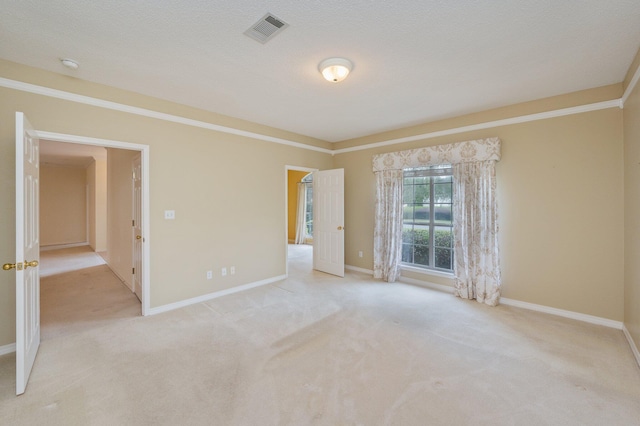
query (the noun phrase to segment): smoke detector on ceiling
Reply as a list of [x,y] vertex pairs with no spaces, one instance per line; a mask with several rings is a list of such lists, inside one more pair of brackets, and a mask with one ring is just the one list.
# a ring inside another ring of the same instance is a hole
[[270,40],[290,25],[280,19],[269,13],[268,13],[243,33],[244,34],[257,41],[263,44]]

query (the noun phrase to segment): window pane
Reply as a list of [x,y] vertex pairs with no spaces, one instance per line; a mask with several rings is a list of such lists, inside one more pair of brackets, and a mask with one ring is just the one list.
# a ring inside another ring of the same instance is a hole
[[416,206],[414,212],[414,223],[417,225],[424,225],[428,226],[430,222],[430,213],[429,206],[428,205],[424,206]]
[[435,219],[435,223],[439,225],[452,225],[453,214],[452,213],[452,204],[434,204],[435,215],[434,213]]
[[410,244],[403,244],[402,247],[402,262],[411,263],[413,263],[413,246]]
[[410,204],[414,202],[414,186],[412,185],[405,184],[403,187],[403,203],[406,204]]
[[434,201],[440,203],[452,203],[452,185],[447,183],[448,184],[434,184],[434,189],[435,197]]
[[428,184],[429,180],[429,178],[427,177],[415,177],[414,179],[414,183],[417,184]]
[[430,189],[428,184],[423,184],[419,185],[414,185],[414,190],[413,203],[420,204],[429,203]]
[[435,266],[438,268],[448,269],[452,269],[451,264],[452,257],[450,249],[440,248],[435,248]]
[[402,237],[402,242],[412,244],[414,240],[414,233],[411,226],[406,226],[406,224],[403,228]]
[[414,220],[414,206],[412,205],[407,205],[403,206],[403,222],[407,224],[412,224]]
[[434,235],[434,247],[453,248],[453,236],[452,229],[447,227],[436,227]]
[[429,228],[423,229],[419,227],[415,227],[413,231],[413,243],[415,244],[428,246],[429,244]]
[[422,265],[427,266],[429,265],[429,250],[428,246],[420,245],[414,245],[414,264]]
[[450,175],[446,176],[434,176],[434,182],[437,183],[452,182],[452,176]]

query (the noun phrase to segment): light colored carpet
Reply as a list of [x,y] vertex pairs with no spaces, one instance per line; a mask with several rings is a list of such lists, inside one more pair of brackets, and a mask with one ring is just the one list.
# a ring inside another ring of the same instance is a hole
[[621,331],[510,307],[492,308],[443,293],[401,284],[385,284],[360,273],[350,273],[343,279],[309,270],[311,262],[302,255],[290,267],[287,280],[152,317],[116,318],[95,327],[43,341],[25,396],[14,397],[14,355],[0,357],[0,424],[31,425],[525,425],[640,425],[640,372]]

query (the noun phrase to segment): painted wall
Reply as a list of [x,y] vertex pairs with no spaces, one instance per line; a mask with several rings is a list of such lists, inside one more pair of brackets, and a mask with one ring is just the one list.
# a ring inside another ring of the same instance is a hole
[[107,262],[111,268],[129,288],[133,290],[132,271],[133,266],[132,249],[132,221],[133,217],[132,210],[132,160],[140,152],[108,148],[107,153],[107,226],[109,231],[107,241]]
[[[623,159],[622,112],[618,107],[533,122],[512,125],[335,155],[334,168],[345,167],[345,251],[347,264],[372,270],[375,185],[371,164],[373,154],[496,136],[502,140],[502,159],[497,165],[498,191],[503,297],[621,321],[623,317],[624,270],[623,235]],[[515,106],[512,111],[540,112],[551,107],[580,105],[587,99],[591,102],[620,98],[621,84],[611,87]],[[345,143],[342,147],[398,138],[438,130],[438,126],[450,128],[474,123],[474,117],[467,116],[428,125],[410,132],[405,129]],[[508,108],[475,115],[476,123],[500,119],[512,113]],[[403,276],[451,286],[451,279],[403,271]],[[363,259],[356,256],[360,249],[364,254]]]
[[40,168],[40,236],[41,246],[87,242],[87,184],[85,168],[59,166],[42,164]]
[[[636,348],[640,348],[640,84],[638,84],[627,99],[624,108],[624,146],[625,164],[624,168],[625,198],[625,281],[624,296],[625,300],[624,317],[624,324],[635,343]],[[640,65],[640,50],[628,75],[627,82],[629,81]]]
[[107,210],[107,162],[103,159],[96,159],[86,168],[86,173],[88,196],[88,239],[90,247],[97,252],[103,252],[107,250],[107,220],[106,216]]
[[[286,272],[285,165],[292,164],[307,168],[329,169],[333,160],[330,154],[154,119],[0,87],[0,177],[3,183],[0,190],[0,258],[10,260],[15,256],[15,208],[14,197],[15,175],[15,111],[23,111],[37,130],[145,144],[150,146],[150,234],[147,238],[151,257],[151,306],[156,307],[237,286],[282,276]],[[0,76],[11,79],[200,120],[328,149],[330,143],[283,131],[64,76],[0,60]],[[15,342],[15,272],[0,273],[0,346]],[[236,266],[236,275],[219,276],[222,266]],[[176,211],[176,220],[164,220],[162,212],[168,208]],[[206,280],[206,270],[218,271],[212,280]]]
[[291,170],[287,170],[288,178],[288,217],[288,225],[287,236],[289,241],[291,242],[295,241],[296,233],[296,220],[297,214],[298,192],[298,187],[297,183],[310,172]]

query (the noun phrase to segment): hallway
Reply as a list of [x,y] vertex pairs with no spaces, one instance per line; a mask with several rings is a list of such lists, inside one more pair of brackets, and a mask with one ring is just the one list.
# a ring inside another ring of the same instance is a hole
[[128,319],[140,316],[140,302],[136,297],[111,270],[102,258],[87,246],[82,246],[41,252],[41,339],[44,341],[67,335],[101,327],[116,320]]

